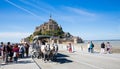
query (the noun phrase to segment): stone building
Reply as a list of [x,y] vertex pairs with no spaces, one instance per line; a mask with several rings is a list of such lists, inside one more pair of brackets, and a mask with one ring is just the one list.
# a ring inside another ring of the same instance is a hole
[[50,30],[54,31],[59,28],[61,27],[57,24],[57,22],[50,18],[48,22],[46,22],[43,24],[37,27],[36,27],[35,31],[42,31],[40,32],[48,31],[52,31]]
[[[50,35],[51,36],[52,36],[50,40],[50,42],[51,42],[54,43],[52,42],[59,43],[71,43],[69,42],[74,43],[81,43],[84,41],[79,37],[77,37],[72,35],[68,32],[65,32],[62,30],[63,34],[62,37],[58,36]],[[51,15],[50,18],[48,22],[44,22],[42,25],[38,26],[35,28],[35,32],[39,32],[43,33],[47,31],[56,31],[57,29],[61,29],[63,28],[62,27],[58,25],[56,21],[51,18]],[[52,34],[56,34],[52,32],[49,32],[49,34],[51,33]],[[24,42],[28,40],[22,40]],[[45,35],[47,34],[43,34],[41,35]],[[34,34],[33,35],[34,37]]]
[[30,41],[28,39],[24,38],[20,40],[22,41],[19,43],[29,43],[30,45]]

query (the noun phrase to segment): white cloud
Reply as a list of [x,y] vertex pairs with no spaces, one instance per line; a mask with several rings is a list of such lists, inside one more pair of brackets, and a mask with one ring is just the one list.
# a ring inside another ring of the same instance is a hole
[[34,16],[37,16],[38,17],[36,14],[20,6],[8,0],[5,0],[5,1],[14,6],[30,14]]
[[0,41],[6,42],[10,41],[11,42],[20,42],[21,39],[26,37],[30,35],[31,35],[31,33],[21,32],[1,32],[0,35]]
[[19,0],[23,3],[26,4],[35,8],[36,9],[43,10],[41,11],[47,12],[49,11],[35,4],[24,0]]
[[65,7],[67,10],[68,8],[68,10],[81,15],[90,16],[95,16],[95,14],[87,11],[76,8],[70,7]]
[[31,34],[31,33],[18,32],[4,32],[0,34],[0,38],[7,37],[22,37],[22,38],[27,36]]
[[[58,12],[54,7],[48,4],[38,0],[39,1],[32,1],[20,0],[21,2],[29,6],[29,7],[33,7],[32,11],[34,9],[35,12],[39,12],[38,11],[40,12],[38,13],[43,12],[46,14],[46,13],[49,14],[52,12],[53,13],[54,12]],[[35,11],[35,10],[36,10],[37,11]]]
[[39,18],[41,17],[31,11],[18,5],[8,0],[5,0],[6,2],[16,7],[17,8],[22,10],[29,14],[30,14],[42,20],[45,20],[43,18]]

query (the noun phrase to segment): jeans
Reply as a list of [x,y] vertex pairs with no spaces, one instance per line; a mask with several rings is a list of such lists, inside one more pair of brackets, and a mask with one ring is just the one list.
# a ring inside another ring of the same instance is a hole
[[90,48],[88,48],[88,52],[90,52]]
[[18,58],[19,57],[14,57],[14,61],[17,62]]
[[9,54],[7,52],[5,55],[5,62],[9,62],[8,61]]
[[88,48],[88,52],[93,53],[93,48]]
[[93,48],[90,48],[90,53],[93,53]]

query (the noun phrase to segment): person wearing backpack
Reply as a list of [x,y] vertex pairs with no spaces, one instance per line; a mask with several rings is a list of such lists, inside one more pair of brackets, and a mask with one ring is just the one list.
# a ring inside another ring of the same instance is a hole
[[94,47],[94,45],[91,40],[90,45],[90,53],[93,53],[94,48],[93,50]]
[[23,44],[20,44],[19,51],[20,58],[24,58],[25,46],[24,48]]

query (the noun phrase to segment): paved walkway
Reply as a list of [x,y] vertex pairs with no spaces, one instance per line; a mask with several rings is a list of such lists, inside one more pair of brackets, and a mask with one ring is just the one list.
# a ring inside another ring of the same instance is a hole
[[0,69],[40,69],[32,59],[33,58],[22,58],[24,59],[20,59],[19,58],[18,63],[13,63],[15,62],[9,63],[6,65],[1,65],[0,63]]

